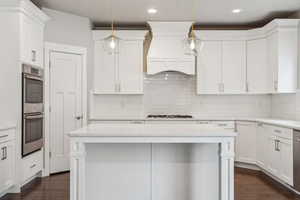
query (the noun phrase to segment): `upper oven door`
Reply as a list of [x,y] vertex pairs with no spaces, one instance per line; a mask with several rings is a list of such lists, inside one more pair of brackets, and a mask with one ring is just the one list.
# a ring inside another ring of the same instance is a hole
[[40,77],[28,75],[29,74],[23,74],[23,99],[24,113],[34,113],[43,112],[43,79],[40,78]]

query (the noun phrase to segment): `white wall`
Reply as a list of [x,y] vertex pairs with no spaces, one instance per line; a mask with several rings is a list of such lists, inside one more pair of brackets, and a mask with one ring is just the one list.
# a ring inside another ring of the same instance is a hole
[[[86,47],[88,51],[87,54],[87,69],[88,77],[92,77],[93,71],[93,50],[92,46],[93,46],[92,40],[91,23],[89,18],[83,17],[78,16],[58,11],[45,8],[41,9],[52,19],[46,24],[45,31],[45,41],[50,42],[70,45],[77,46]],[[88,88],[91,88],[92,80],[91,78],[88,78]]]
[[144,117],[148,114],[190,114],[196,117],[271,117],[271,95],[196,95],[196,81],[195,77],[186,76],[178,73],[168,73],[168,78],[163,74],[152,76],[146,76],[144,83],[144,95],[97,95],[93,98],[92,118],[125,118],[129,117],[137,118]]

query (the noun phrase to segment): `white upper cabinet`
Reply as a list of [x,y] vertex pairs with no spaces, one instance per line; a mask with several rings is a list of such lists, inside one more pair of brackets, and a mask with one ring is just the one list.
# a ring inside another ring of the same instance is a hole
[[21,52],[21,61],[24,63],[31,64],[39,67],[43,67],[43,60],[44,50],[43,52],[44,44],[44,29],[46,21],[50,19],[43,13],[43,12],[36,7],[31,4],[33,3],[26,1],[21,1],[22,6],[30,7],[30,13],[25,13],[27,12],[21,14],[20,31],[21,38],[20,43],[21,49],[20,54]]
[[268,42],[268,50],[267,48],[268,56],[268,63],[273,71],[273,88],[272,93],[292,93],[296,91],[297,87],[297,65],[298,49],[297,51],[298,45],[298,28],[297,30],[298,22],[290,21],[295,23],[290,24],[291,27],[286,27],[288,28],[282,27],[278,28],[271,33],[267,38]]
[[266,38],[262,38],[260,39],[256,39],[247,41],[247,89],[248,93],[264,94],[269,93],[272,89],[273,88],[272,81],[272,69],[269,64],[268,66],[267,51],[267,40]]
[[203,41],[201,47],[201,49],[197,57],[197,93],[200,94],[215,94],[221,92],[222,76],[222,42],[216,41]]
[[139,41],[121,41],[120,46],[119,60],[118,61],[119,65],[118,69],[119,79],[119,88],[122,93],[143,93],[143,43]]
[[94,60],[95,64],[94,65],[94,80],[95,92],[108,93],[114,93],[116,89],[116,79],[117,57],[111,54],[110,54],[104,50],[104,41],[96,41],[94,45],[94,53],[95,51]]
[[111,53],[106,51],[104,38],[108,37],[111,33],[111,31],[93,31],[95,43],[94,41],[94,93],[99,94],[143,94],[143,42],[146,32],[147,31],[116,31],[117,37],[121,38],[118,47],[117,53]]
[[224,93],[229,94],[236,94],[245,93],[246,91],[246,45],[245,41],[223,41],[222,48],[222,66],[223,80],[223,84],[222,88]]
[[[261,28],[242,31],[220,31],[218,30],[196,31],[197,36],[202,42],[197,58],[197,94],[243,94],[247,93],[252,94],[289,93],[295,92],[297,85],[297,54],[298,34],[299,19],[276,19],[265,26]],[[222,46],[217,47],[217,44]],[[219,77],[221,72],[221,79]]]
[[245,88],[246,82],[246,54],[245,47],[246,49],[245,41],[203,41],[199,49],[197,59],[197,94],[238,94],[246,92]]

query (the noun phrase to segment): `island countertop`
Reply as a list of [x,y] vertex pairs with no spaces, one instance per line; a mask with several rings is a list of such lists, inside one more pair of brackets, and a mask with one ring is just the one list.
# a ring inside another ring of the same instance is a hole
[[232,130],[225,130],[221,128],[204,128],[197,124],[91,124],[84,127],[69,133],[69,137],[233,137],[238,134]]

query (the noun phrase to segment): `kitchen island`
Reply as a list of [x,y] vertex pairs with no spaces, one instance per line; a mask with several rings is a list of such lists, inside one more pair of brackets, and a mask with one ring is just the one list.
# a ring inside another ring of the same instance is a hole
[[71,151],[70,200],[180,200],[234,200],[234,140],[237,133],[231,130],[226,130],[219,128],[209,129],[197,124],[92,124],[70,133]]

